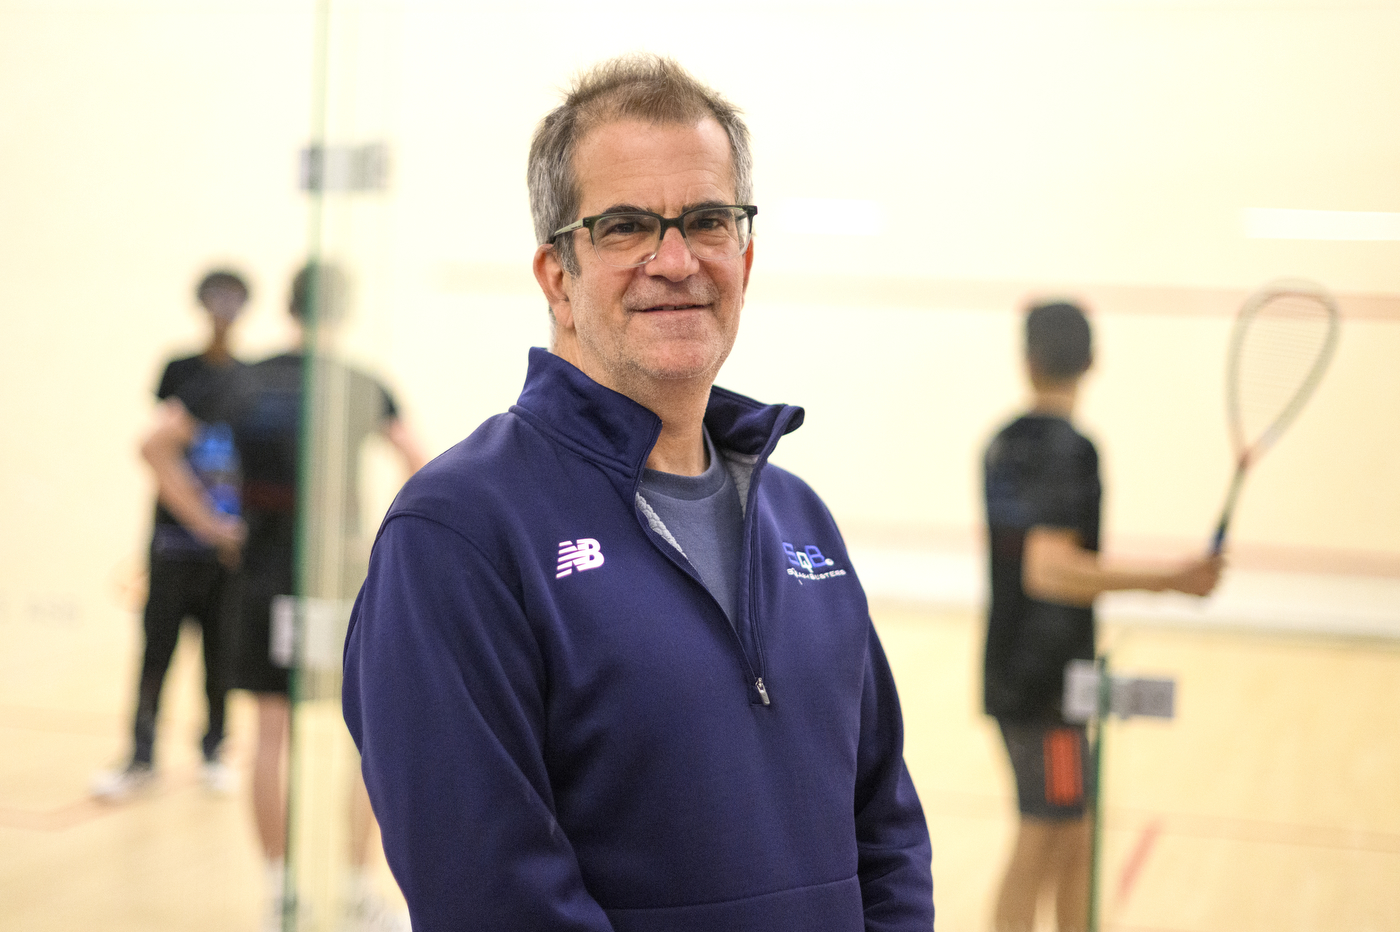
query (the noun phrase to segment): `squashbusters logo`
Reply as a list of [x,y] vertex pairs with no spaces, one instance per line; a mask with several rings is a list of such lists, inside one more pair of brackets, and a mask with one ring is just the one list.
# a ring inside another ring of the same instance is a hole
[[846,575],[846,569],[835,569],[835,562],[824,555],[817,545],[806,545],[799,548],[788,542],[783,542],[782,546],[790,566],[786,569],[787,574],[796,578],[800,583],[806,580],[822,580]]

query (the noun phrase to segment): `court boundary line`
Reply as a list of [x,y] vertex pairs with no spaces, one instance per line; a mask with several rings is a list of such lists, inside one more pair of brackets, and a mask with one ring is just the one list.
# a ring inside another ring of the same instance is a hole
[[[1108,806],[1105,813],[1111,830],[1131,832],[1131,828],[1113,828],[1112,823],[1159,823],[1158,841],[1171,836],[1196,839],[1400,855],[1400,831],[1389,832],[1235,817],[1157,809]],[[1009,818],[1015,815],[1015,798],[960,790],[920,790],[920,798],[925,811],[942,817]]]
[[[1304,573],[1310,575],[1400,578],[1400,553],[1373,549],[1246,541],[1232,541],[1229,551],[1230,565],[1237,569],[1270,572]],[[981,524],[968,526],[902,524],[874,521],[853,520],[842,522],[843,534],[848,544],[860,549],[897,550],[913,552],[933,552],[984,558],[986,545],[985,529]],[[1207,537],[1194,538],[1165,535],[1120,535],[1105,539],[1104,549],[1127,558],[1166,553],[1194,553],[1204,550]]]
[[[750,305],[804,305],[908,308],[933,311],[1016,312],[1032,299],[1047,295],[1074,294],[1100,314],[1200,318],[1232,317],[1256,285],[1237,288],[1225,287],[1015,279],[962,279],[935,277],[841,275],[769,269],[752,280],[747,297]],[[526,268],[504,263],[444,261],[437,264],[428,275],[429,288],[442,294],[504,295],[538,298],[538,287]],[[1400,323],[1400,294],[1369,290],[1348,290],[1335,293],[1343,319]]]
[[177,767],[160,771],[153,786],[124,800],[108,802],[91,796],[45,809],[29,809],[13,806],[0,805],[0,828],[50,834],[65,831],[118,813],[154,803],[185,792],[199,785],[198,767]]

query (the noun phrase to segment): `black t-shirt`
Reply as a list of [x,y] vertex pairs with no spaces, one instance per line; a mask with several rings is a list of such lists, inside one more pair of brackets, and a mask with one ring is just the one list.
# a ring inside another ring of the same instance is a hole
[[[248,537],[243,552],[243,567],[251,575],[284,581],[282,591],[291,592],[301,446],[304,356],[289,352],[246,367],[232,387],[203,380],[188,384],[177,396],[200,406],[207,414],[230,424],[242,471],[242,513],[248,525]],[[335,519],[342,535],[359,532],[359,450],[364,439],[397,417],[397,407],[386,389],[370,376],[335,361],[321,361],[318,373],[322,410],[343,413],[332,424],[327,417],[316,420],[326,435],[316,439],[311,466],[317,476],[335,476],[340,512]]]
[[212,373],[225,373],[240,368],[243,364],[237,360],[231,359],[218,365],[210,363],[203,354],[172,359],[165,366],[156,391],[157,398],[162,401],[172,396],[184,385]]
[[[180,400],[201,424],[187,454],[196,473],[205,484],[222,483],[223,476],[210,476],[202,464],[222,457],[226,443],[225,428],[219,426],[218,410],[220,397],[231,389],[245,367],[241,362],[232,359],[220,364],[212,364],[202,354],[170,360],[164,368],[155,394],[161,402],[171,397],[180,397],[181,390],[198,384],[199,390]],[[196,538],[183,527],[175,516],[158,501],[156,505],[152,543],[152,555],[166,559],[212,561],[215,557],[213,549]]]
[[1095,647],[1093,608],[1059,605],[1030,598],[1022,588],[1023,553],[1027,530],[1037,526],[1073,530],[1084,549],[1099,550],[1101,492],[1097,452],[1093,444],[1061,417],[1028,414],[1010,423],[990,442],[983,462],[990,557],[991,597],[984,661],[984,709],[998,718],[1022,720],[1052,719],[1060,713],[1064,667],[1070,659],[1093,659]]

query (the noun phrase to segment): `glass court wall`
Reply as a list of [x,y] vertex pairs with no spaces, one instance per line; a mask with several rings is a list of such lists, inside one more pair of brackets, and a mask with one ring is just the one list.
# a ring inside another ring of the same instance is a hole
[[341,656],[350,609],[366,573],[373,535],[391,492],[412,467],[387,441],[388,423],[408,420],[382,368],[382,343],[393,308],[388,269],[392,249],[394,122],[400,63],[401,10],[391,5],[320,0],[315,8],[309,144],[300,153],[300,183],[308,198],[305,353],[301,470],[304,489],[297,550],[298,591],[293,613],[293,668],[287,885],[296,892],[295,908],[284,913],[285,930],[343,929],[346,917],[366,912],[365,887],[393,913],[404,910],[379,850],[377,831],[359,773],[359,759],[341,715]]

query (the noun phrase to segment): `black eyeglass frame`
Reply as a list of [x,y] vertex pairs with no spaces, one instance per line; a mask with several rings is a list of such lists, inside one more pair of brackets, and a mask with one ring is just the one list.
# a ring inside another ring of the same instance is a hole
[[638,262],[626,267],[638,267],[654,259],[668,230],[673,227],[679,231],[689,250],[701,261],[725,261],[743,254],[743,248],[734,256],[712,259],[701,257],[691,247],[683,225],[684,218],[696,212],[727,209],[743,211],[749,223],[749,234],[744,245],[747,249],[747,240],[752,238],[752,222],[758,211],[758,207],[754,205],[727,205],[721,204],[694,207],[671,219],[654,212],[640,209],[612,211],[582,218],[555,231],[551,236],[551,242],[561,235],[585,228],[589,231],[591,241],[596,251],[597,245],[593,238],[594,224],[605,218],[615,216],[645,216],[655,218],[661,224],[657,239],[657,250]]

